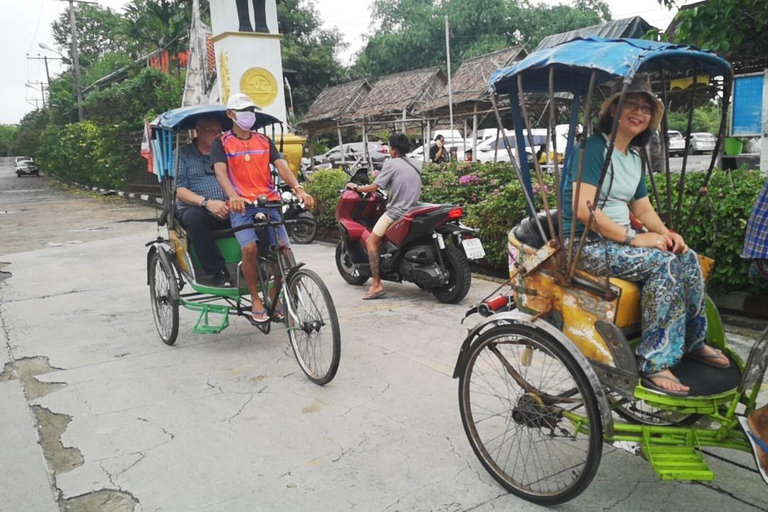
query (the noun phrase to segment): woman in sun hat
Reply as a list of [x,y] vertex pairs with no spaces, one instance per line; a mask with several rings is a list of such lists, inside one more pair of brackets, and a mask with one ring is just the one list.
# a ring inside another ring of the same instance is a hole
[[[642,340],[635,351],[644,386],[658,392],[678,396],[687,396],[689,389],[676,378],[671,369],[684,357],[691,357],[714,367],[727,368],[730,362],[721,352],[705,344],[707,329],[705,313],[705,284],[696,253],[689,249],[680,235],[669,231],[654,209],[648,197],[643,166],[637,149],[646,145],[653,131],[658,130],[664,113],[664,105],[653,95],[648,75],[640,74],[635,76],[629,85],[622,110],[618,112],[618,105],[624,83],[618,80],[599,111],[597,133],[579,145],[565,170],[563,200],[564,234],[570,236],[572,222],[576,222],[576,236],[573,242],[577,244],[590,216],[589,204],[594,200],[604,165],[609,138],[617,115],[619,120],[614,149],[594,212],[596,223],[592,222],[588,239],[579,261],[580,268],[590,273],[605,273],[607,252],[612,276],[642,284]],[[630,212],[643,223],[648,232],[638,234],[630,225]],[[585,151],[581,184],[577,183],[579,151]],[[578,205],[573,204],[580,187]]]

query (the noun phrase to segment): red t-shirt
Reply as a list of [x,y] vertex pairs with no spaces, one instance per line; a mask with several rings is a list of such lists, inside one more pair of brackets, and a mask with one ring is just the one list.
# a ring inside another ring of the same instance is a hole
[[279,193],[274,184],[269,166],[281,158],[276,146],[268,137],[253,131],[249,139],[240,139],[231,131],[225,134],[219,139],[214,140],[211,150],[211,157],[213,164],[220,163],[226,163],[229,179],[239,196],[251,201],[255,202],[260,195],[266,195],[269,201],[279,200]]

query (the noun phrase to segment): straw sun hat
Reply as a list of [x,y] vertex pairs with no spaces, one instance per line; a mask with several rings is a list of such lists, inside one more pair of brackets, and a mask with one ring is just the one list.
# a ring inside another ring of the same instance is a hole
[[[627,94],[634,93],[644,93],[648,98],[654,108],[651,121],[649,127],[653,130],[658,131],[663,117],[664,107],[661,101],[652,92],[649,76],[646,74],[636,74],[627,90]],[[622,80],[618,78],[613,85],[610,94],[601,107],[599,114],[599,119],[608,113],[610,106],[621,96],[621,92],[624,84]]]

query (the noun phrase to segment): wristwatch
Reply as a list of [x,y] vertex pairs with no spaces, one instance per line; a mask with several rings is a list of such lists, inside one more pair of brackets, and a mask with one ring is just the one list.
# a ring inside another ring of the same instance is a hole
[[635,230],[630,227],[627,229],[626,236],[624,242],[624,244],[629,245],[631,245],[632,240],[636,237],[637,234]]
[[208,203],[208,198],[206,198],[204,197],[200,204],[201,207],[206,208]]

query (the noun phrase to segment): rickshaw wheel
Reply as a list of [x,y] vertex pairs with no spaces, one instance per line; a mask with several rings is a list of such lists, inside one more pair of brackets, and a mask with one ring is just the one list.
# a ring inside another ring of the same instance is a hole
[[599,409],[594,392],[585,373],[569,352],[548,334],[536,328],[511,324],[492,328],[480,336],[468,351],[466,364],[460,374],[459,403],[464,429],[476,455],[493,478],[513,494],[537,504],[548,506],[566,502],[576,497],[586,489],[596,474],[602,454],[603,433]]
[[284,300],[290,301],[290,307],[286,314],[288,333],[293,351],[302,370],[313,383],[324,386],[334,378],[340,364],[340,330],[337,314],[329,291],[319,276],[311,270],[303,268],[291,277]]
[[176,285],[172,269],[168,268],[159,254],[155,253],[150,260],[149,269],[149,278],[150,296],[154,321],[158,332],[163,342],[169,345],[173,345],[177,338],[179,327],[179,303],[173,296],[172,291]]

